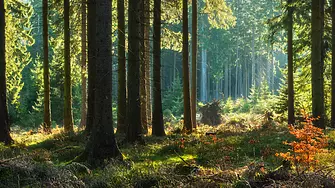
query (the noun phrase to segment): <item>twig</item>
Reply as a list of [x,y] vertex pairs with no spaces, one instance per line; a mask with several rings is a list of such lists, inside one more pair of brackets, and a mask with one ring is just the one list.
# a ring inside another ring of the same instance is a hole
[[184,160],[176,151],[175,149],[174,151],[179,158],[186,164],[189,166],[193,166],[192,165]]

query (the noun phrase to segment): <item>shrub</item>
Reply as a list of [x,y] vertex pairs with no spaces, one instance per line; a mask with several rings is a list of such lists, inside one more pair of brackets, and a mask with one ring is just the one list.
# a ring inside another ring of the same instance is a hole
[[304,120],[306,121],[301,123],[305,126],[299,129],[289,124],[289,129],[290,133],[296,137],[297,141],[287,142],[287,141],[283,143],[291,147],[290,151],[285,153],[277,153],[276,155],[286,160],[290,161],[294,163],[298,174],[300,170],[299,168],[300,166],[304,168],[303,170],[312,170],[313,166],[319,161],[315,159],[316,154],[323,152],[323,150],[328,144],[328,137],[323,133],[322,129],[313,126],[313,121],[317,119],[313,118],[310,118],[307,114],[303,112]]

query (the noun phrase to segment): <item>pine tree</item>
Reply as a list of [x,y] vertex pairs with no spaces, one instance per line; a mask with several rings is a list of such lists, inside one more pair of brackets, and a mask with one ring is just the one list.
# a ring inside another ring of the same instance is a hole
[[189,79],[189,75],[188,48],[188,2],[187,0],[183,0],[183,84],[184,104],[184,128],[186,132],[190,133],[192,132],[192,128],[191,111],[190,96],[189,83],[190,85]]
[[313,116],[319,119],[315,121],[315,125],[320,128],[325,128],[324,119],[325,114],[324,113],[324,97],[323,92],[324,88],[323,77],[323,66],[321,61],[322,57],[321,49],[322,33],[322,27],[321,8],[323,8],[321,5],[321,0],[312,0],[312,60],[311,64],[312,70],[312,108]]
[[117,133],[125,133],[126,131],[126,115],[127,111],[126,92],[126,68],[125,47],[125,23],[124,0],[117,0],[118,23],[118,103],[117,124]]
[[48,59],[49,53],[49,47],[48,42],[49,44],[48,35],[48,0],[43,0],[43,50],[44,54],[43,61],[43,71],[44,91],[44,121],[43,126],[44,132],[49,133],[51,132],[51,118],[50,89],[50,83],[49,62],[49,57]]
[[10,135],[10,128],[8,114],[7,106],[6,89],[6,71],[5,44],[5,17],[4,0],[0,0],[0,142],[4,142],[5,144],[9,144],[13,141]]
[[127,81],[128,83],[128,113],[132,117],[127,119],[128,123],[127,136],[127,141],[130,142],[143,141],[141,136],[142,132],[141,117],[140,90],[140,49],[141,27],[141,22],[140,17],[143,7],[139,1],[140,0],[129,0],[128,7],[129,5],[128,12],[128,32],[129,30],[128,39],[128,43],[129,41],[128,48],[128,72],[129,72]]
[[288,0],[288,46],[288,124],[294,125],[294,95],[293,68],[293,13],[292,0]]
[[86,74],[87,68],[86,61],[87,59],[86,46],[87,40],[86,42],[87,36],[87,23],[86,25],[87,16],[86,12],[87,10],[86,6],[87,2],[86,0],[82,0],[81,15],[81,63],[81,83],[82,81],[81,88],[82,93],[81,104],[81,119],[79,127],[82,127],[86,126],[87,112],[87,83]]
[[193,128],[196,128],[196,116],[197,96],[197,16],[198,13],[197,8],[197,0],[192,0],[192,85],[191,104],[191,108],[192,118]]
[[154,96],[153,103],[153,111],[152,134],[156,136],[163,136],[165,135],[163,119],[162,103],[161,82],[161,0],[154,0],[154,22],[153,45],[153,54],[154,58],[153,67],[153,98]]

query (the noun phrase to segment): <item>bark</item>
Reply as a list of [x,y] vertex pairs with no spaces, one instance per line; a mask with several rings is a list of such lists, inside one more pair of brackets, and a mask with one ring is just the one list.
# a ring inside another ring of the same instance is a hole
[[71,76],[71,72],[70,51],[70,26],[69,22],[70,16],[70,4],[69,0],[64,0],[64,47],[65,45],[64,52],[64,70],[65,74],[64,95],[64,131],[67,132],[72,132],[73,130],[73,125],[72,106],[72,91]]
[[142,132],[141,117],[140,94],[140,53],[141,23],[140,16],[142,7],[139,5],[142,4],[137,1],[139,0],[129,0],[128,17],[129,15],[128,22],[129,22],[128,27],[129,34],[128,35],[128,40],[129,44],[128,45],[129,49],[128,58],[128,73],[129,71],[127,82],[128,80],[128,113],[133,118],[128,118],[127,141],[130,142],[143,141],[141,136]]
[[141,53],[140,76],[140,80],[141,110],[141,120],[143,132],[144,133],[146,134],[148,132],[148,128],[147,123],[148,125],[147,106],[147,87],[148,87],[147,83],[149,79],[147,76],[148,66],[149,63],[146,61],[150,61],[149,56],[149,46],[147,45],[149,40],[148,37],[148,33],[149,31],[147,25],[150,23],[147,23],[147,14],[145,10],[148,5],[148,0],[140,0],[143,12],[142,10],[140,20],[142,21],[141,26]]
[[92,130],[92,134],[88,148],[88,162],[92,164],[98,164],[102,162],[106,159],[117,157],[123,158],[117,146],[114,134],[112,111],[112,65],[112,57],[111,50],[112,52],[111,30],[112,18],[111,1],[107,0],[96,0],[96,9],[100,11],[96,11],[96,44],[97,48],[96,59],[96,75],[95,86],[96,91],[94,100],[95,104],[94,119],[94,127]]
[[197,0],[192,0],[192,84],[191,103],[191,108],[192,118],[193,128],[196,128],[196,116],[197,98],[197,41],[197,19],[198,15],[197,4]]
[[331,113],[331,125],[334,129],[335,125],[335,0],[333,0],[332,3],[332,55],[332,83],[332,96]]
[[125,9],[124,0],[119,0],[117,1],[118,23],[118,103],[117,124],[117,133],[121,133],[122,134],[126,133],[126,115],[127,111],[126,92],[126,67],[125,46]]
[[88,100],[87,123],[86,128],[85,130],[86,134],[90,134],[92,129],[93,129],[94,109],[95,88],[96,70],[96,36],[95,38],[96,32],[96,25],[95,21],[96,7],[96,0],[88,0]]
[[43,60],[43,71],[44,91],[44,116],[43,131],[47,133],[51,133],[51,115],[50,94],[50,75],[49,71],[48,50],[48,4],[48,0],[43,0],[43,51],[44,55]]
[[189,79],[189,75],[188,48],[188,2],[187,0],[183,0],[183,51],[183,79],[184,109],[184,128],[186,132],[191,133],[192,131],[192,122],[191,115],[190,92],[189,87],[190,83]]
[[322,59],[321,41],[322,39],[322,29],[321,6],[321,0],[312,0],[312,60],[311,64],[312,68],[312,107],[313,117],[320,118],[314,122],[317,127],[321,128],[325,128],[324,119],[324,97],[323,92],[324,88],[323,84],[323,66],[321,61]]
[[86,63],[87,59],[86,47],[87,35],[87,26],[86,22],[87,18],[86,9],[86,0],[82,0],[82,16],[82,23],[81,28],[82,32],[81,41],[81,80],[82,84],[81,91],[82,89],[81,108],[81,121],[79,127],[81,128],[85,126],[86,126],[87,110],[87,82],[86,75],[87,67]]
[[10,127],[9,122],[7,105],[6,96],[6,69],[5,48],[5,17],[4,0],[0,0],[0,142],[2,142],[6,144],[7,145],[11,144],[13,141],[10,135]]
[[[294,118],[294,89],[293,70],[293,8],[289,6],[288,11],[288,56],[288,124],[289,124],[293,125],[295,121]],[[288,5],[292,4],[292,0],[288,0]]]
[[146,110],[147,108],[147,124],[151,124],[152,120],[152,115],[151,108],[152,110],[151,101],[151,84],[150,73],[151,69],[150,62],[150,18],[150,0],[144,0],[144,24],[145,22],[144,29],[144,48],[145,50],[144,59],[146,63],[146,70],[145,74],[146,80],[146,97],[147,105]]
[[165,135],[163,119],[162,106],[161,83],[161,0],[154,0],[154,22],[153,45],[153,55],[154,59],[153,66],[153,105],[152,134],[156,136],[163,136]]

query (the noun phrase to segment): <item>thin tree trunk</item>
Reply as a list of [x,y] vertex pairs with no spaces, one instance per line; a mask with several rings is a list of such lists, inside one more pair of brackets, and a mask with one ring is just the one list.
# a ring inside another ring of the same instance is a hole
[[73,125],[72,106],[72,91],[71,76],[71,72],[70,51],[70,25],[69,21],[70,17],[70,4],[69,0],[64,0],[64,47],[65,45],[64,52],[64,68],[65,74],[64,95],[64,131],[67,132],[72,132],[73,130]]
[[192,0],[192,85],[191,104],[192,105],[191,108],[192,118],[193,128],[196,128],[196,117],[197,97],[197,16],[198,13],[197,8],[197,0]]
[[335,0],[333,0],[332,3],[332,55],[332,83],[331,81],[332,87],[332,96],[331,113],[332,118],[331,121],[331,127],[335,128]]
[[228,65],[228,63],[226,62],[224,66],[225,66],[225,70],[224,75],[225,79],[224,77],[224,98],[227,99],[228,99],[229,95],[229,87],[228,89],[229,85],[228,87],[229,79],[229,73],[228,68],[229,70]]
[[142,133],[141,114],[140,91],[140,49],[141,27],[141,22],[140,17],[142,9],[141,4],[138,0],[129,0],[128,17],[129,15],[128,22],[128,29],[129,33],[128,36],[128,40],[129,44],[128,45],[129,49],[128,58],[128,72],[129,72],[127,81],[128,83],[128,114],[131,115],[131,118],[128,118],[127,141],[132,143],[138,141],[142,142]]
[[163,136],[165,135],[163,119],[162,105],[161,86],[161,0],[154,0],[154,20],[153,47],[153,55],[154,59],[153,66],[153,98],[154,96],[153,103],[153,107],[152,134],[156,136]]
[[189,86],[190,84],[189,79],[189,75],[188,48],[188,0],[183,0],[183,84],[184,104],[184,128],[186,132],[191,133],[192,131],[192,123],[191,114],[190,93]]
[[324,119],[324,102],[323,89],[324,91],[323,82],[323,66],[321,61],[322,59],[321,41],[322,39],[322,29],[321,6],[321,0],[312,0],[312,61],[311,65],[312,67],[312,107],[313,117],[319,117],[319,119],[314,122],[317,127],[321,128],[325,128]]
[[95,107],[94,101],[95,95],[95,91],[96,69],[96,24],[95,20],[96,8],[96,0],[88,0],[88,101],[87,122],[85,131],[88,136],[93,128],[94,113]]
[[44,91],[44,116],[43,131],[47,133],[51,133],[51,115],[50,94],[50,75],[49,71],[48,50],[48,0],[43,0],[43,50],[44,54],[43,61],[43,71]]
[[[293,83],[294,85],[293,78],[293,8],[291,7],[289,7],[288,12],[288,20],[289,18],[288,27],[288,124],[292,124],[292,126],[295,122],[294,117],[294,88]],[[292,0],[288,0],[288,4],[290,5],[292,4]]]
[[6,144],[4,145],[8,145],[12,143],[13,141],[10,135],[10,128],[8,114],[6,94],[6,71],[5,44],[5,17],[4,0],[0,0],[0,142],[2,142]]
[[118,23],[118,103],[117,124],[117,133],[122,133],[120,134],[126,133],[126,115],[127,111],[126,92],[126,68],[125,47],[125,9],[124,0],[119,0],[117,1]]
[[82,85],[81,90],[82,90],[81,109],[81,121],[79,127],[81,128],[85,126],[86,126],[87,110],[87,82],[86,75],[87,67],[86,63],[87,57],[86,48],[87,32],[87,26],[86,22],[87,18],[86,10],[87,12],[86,5],[86,0],[82,0],[82,20],[81,31],[82,29],[81,44],[82,44],[81,49],[82,54],[81,55],[81,79]]

